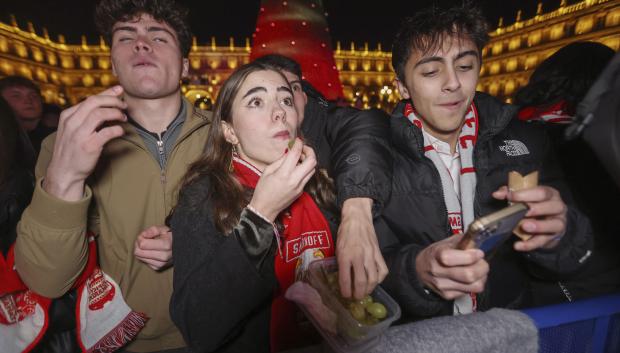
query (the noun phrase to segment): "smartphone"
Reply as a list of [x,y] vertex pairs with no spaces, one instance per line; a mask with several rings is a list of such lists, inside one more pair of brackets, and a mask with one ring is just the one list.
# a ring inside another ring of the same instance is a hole
[[482,250],[487,254],[500,245],[512,235],[513,231],[530,208],[525,203],[514,203],[514,204],[498,211],[477,219],[470,224],[467,231],[457,246],[460,249],[478,248]]

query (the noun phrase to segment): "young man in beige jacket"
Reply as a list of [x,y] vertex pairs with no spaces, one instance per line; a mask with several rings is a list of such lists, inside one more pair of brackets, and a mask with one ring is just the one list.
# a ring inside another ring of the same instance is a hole
[[34,291],[48,297],[59,297],[71,288],[84,267],[88,257],[87,230],[96,234],[100,268],[119,284],[125,300],[133,310],[146,314],[150,319],[139,335],[125,350],[135,352],[185,352],[183,339],[170,319],[168,305],[172,289],[172,248],[173,235],[165,225],[165,219],[176,202],[179,182],[190,164],[203,152],[209,126],[210,115],[193,107],[181,94],[180,79],[187,74],[191,35],[185,20],[187,12],[172,1],[121,0],[114,1],[102,0],[96,8],[96,23],[111,45],[112,68],[120,84],[63,111],[57,134],[44,141],[36,169],[37,183],[33,198],[19,225],[15,253],[17,270],[25,283]]

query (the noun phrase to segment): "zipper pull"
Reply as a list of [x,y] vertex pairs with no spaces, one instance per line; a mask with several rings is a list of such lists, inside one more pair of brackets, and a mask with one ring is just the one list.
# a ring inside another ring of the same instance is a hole
[[160,175],[160,180],[162,184],[165,184],[166,182],[166,175],[164,170],[162,168]]
[[158,139],[157,143],[158,149],[159,154],[162,155],[164,154],[164,144],[161,137],[161,134],[158,134]]

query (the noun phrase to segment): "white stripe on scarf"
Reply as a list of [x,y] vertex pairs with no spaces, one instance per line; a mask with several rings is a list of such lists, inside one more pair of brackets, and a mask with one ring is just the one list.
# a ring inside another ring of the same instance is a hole
[[[476,176],[473,161],[473,151],[477,139],[478,125],[478,117],[476,108],[472,103],[466,115],[457,143],[457,147],[461,161],[461,174],[459,179],[460,189],[460,197],[456,194],[450,174],[437,152],[424,133],[424,155],[432,161],[440,176],[446,208],[448,213],[448,221],[454,234],[462,233],[474,220],[474,200],[476,185]],[[463,296],[455,300],[454,314],[461,314],[470,313],[476,309],[473,300],[470,296]],[[415,111],[409,103],[405,109],[406,117],[415,125],[423,131],[423,121],[417,116]]]

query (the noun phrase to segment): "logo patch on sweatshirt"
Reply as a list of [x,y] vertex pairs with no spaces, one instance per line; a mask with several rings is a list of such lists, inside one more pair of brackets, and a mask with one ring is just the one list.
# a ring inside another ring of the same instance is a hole
[[530,153],[527,147],[523,142],[516,140],[504,140],[504,145],[499,147],[500,151],[505,152],[507,156],[514,157],[523,155],[530,154]]
[[326,249],[330,247],[330,241],[326,231],[309,231],[311,232],[306,232],[297,237],[286,241],[286,263],[297,259],[306,249]]

